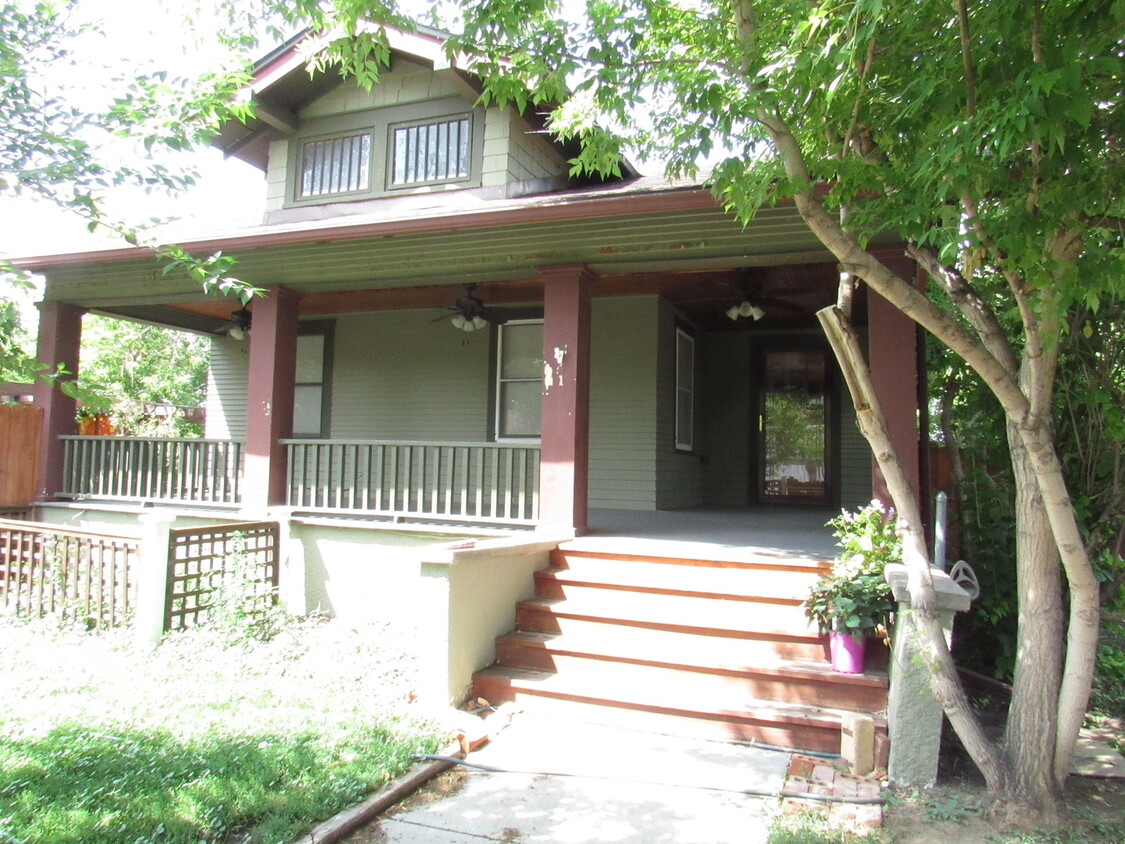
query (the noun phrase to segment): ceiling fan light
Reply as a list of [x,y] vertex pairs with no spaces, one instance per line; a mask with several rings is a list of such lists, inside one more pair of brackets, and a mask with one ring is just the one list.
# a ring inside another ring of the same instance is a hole
[[736,321],[740,315],[740,309],[738,304],[733,304],[725,313],[732,321]]
[[245,329],[237,325],[230,328],[227,333],[229,337],[237,341],[241,341],[246,339],[247,333]]
[[472,320],[473,327],[478,330],[487,327],[487,321],[480,316],[474,316]]
[[749,300],[744,300],[739,306],[739,315],[742,317],[752,317],[756,309],[754,305]]
[[462,327],[462,330],[466,332],[470,332],[474,331],[476,327],[473,320],[474,319],[466,318]]
[[752,306],[751,311],[749,315],[752,319],[756,321],[761,319],[765,314],[764,310],[758,306]]
[[[456,328],[461,330],[465,330],[466,322],[467,322],[463,314],[456,314],[451,320],[452,325]],[[467,330],[472,330],[471,328]]]

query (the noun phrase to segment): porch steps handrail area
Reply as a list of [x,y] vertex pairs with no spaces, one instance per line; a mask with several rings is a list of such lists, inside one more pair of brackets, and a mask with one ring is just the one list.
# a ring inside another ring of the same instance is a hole
[[288,505],[301,511],[352,512],[477,523],[534,524],[538,518],[540,450],[538,445],[472,442],[397,441],[348,439],[327,440],[290,439],[281,441],[288,449]]
[[163,438],[104,436],[64,436],[64,478],[61,495],[71,497],[234,505],[241,502],[240,489],[244,446],[240,441],[196,438]]

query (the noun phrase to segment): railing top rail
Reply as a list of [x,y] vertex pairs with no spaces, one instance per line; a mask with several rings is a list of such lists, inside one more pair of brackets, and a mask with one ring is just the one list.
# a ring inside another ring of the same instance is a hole
[[66,536],[132,544],[139,544],[140,538],[136,536],[113,534],[107,534],[83,530],[72,529],[58,524],[0,519],[0,530],[11,530],[32,533],[47,533],[59,536]]
[[243,522],[212,525],[197,525],[180,528],[174,528],[169,531],[171,536],[178,536],[202,533],[233,533],[241,531],[250,531],[264,529],[274,529],[278,527],[278,521],[257,521],[255,522]]
[[282,445],[317,445],[374,446],[379,445],[421,447],[446,447],[469,448],[512,449],[540,450],[540,443],[516,442],[449,441],[417,441],[395,440],[359,439],[335,439],[301,438],[299,439],[283,439],[279,441]]
[[194,437],[151,437],[84,435],[60,435],[58,439],[66,441],[117,442],[164,442],[202,444],[225,444],[244,445],[244,441],[229,439],[210,439]]

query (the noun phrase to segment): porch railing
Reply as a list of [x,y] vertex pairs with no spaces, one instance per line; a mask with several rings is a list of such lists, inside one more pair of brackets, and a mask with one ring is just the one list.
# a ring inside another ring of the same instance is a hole
[[241,501],[240,486],[243,444],[237,441],[190,438],[156,438],[84,436],[64,436],[64,495],[113,499],[166,501],[192,503],[237,504]]
[[533,524],[538,519],[539,446],[474,443],[394,442],[362,440],[285,440],[288,451],[288,504],[301,510],[351,511],[458,521]]

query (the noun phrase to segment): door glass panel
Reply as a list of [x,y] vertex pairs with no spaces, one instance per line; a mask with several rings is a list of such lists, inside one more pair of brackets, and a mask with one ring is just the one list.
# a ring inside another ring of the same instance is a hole
[[764,351],[761,421],[763,498],[821,500],[827,497],[826,465],[825,358],[823,351],[812,349],[791,349]]

